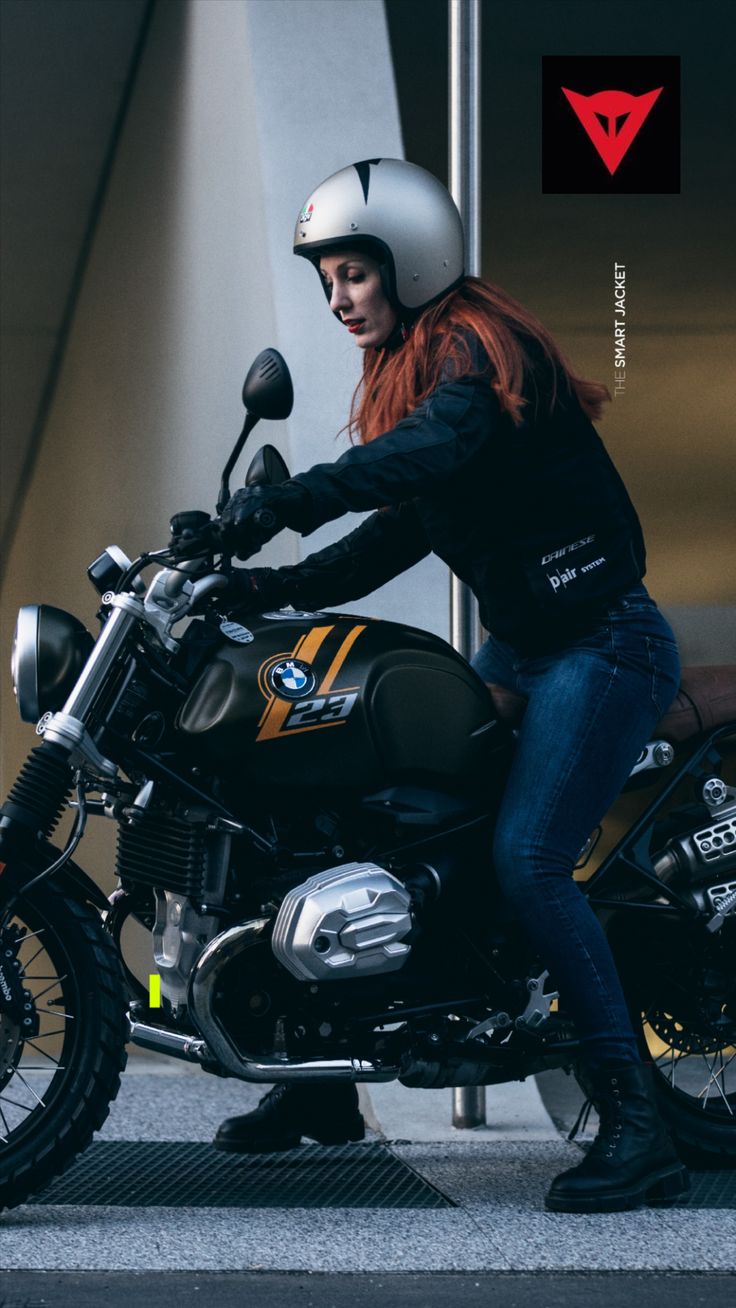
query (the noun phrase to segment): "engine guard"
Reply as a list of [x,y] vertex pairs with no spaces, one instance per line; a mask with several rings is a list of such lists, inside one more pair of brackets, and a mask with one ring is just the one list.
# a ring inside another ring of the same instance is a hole
[[188,1001],[189,1010],[208,1050],[206,1061],[213,1060],[229,1075],[248,1081],[272,1083],[279,1081],[305,1080],[316,1077],[366,1081],[384,1081],[396,1079],[399,1068],[383,1067],[361,1059],[297,1060],[280,1057],[252,1059],[241,1052],[214,1015],[213,1002],[221,971],[239,953],[261,942],[271,924],[271,919],[259,918],[227,929],[209,942],[198,959],[190,981]]

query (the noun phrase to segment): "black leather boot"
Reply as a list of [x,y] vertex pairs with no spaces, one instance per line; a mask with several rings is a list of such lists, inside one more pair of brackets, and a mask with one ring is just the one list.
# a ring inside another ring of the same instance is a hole
[[601,1118],[599,1132],[582,1162],[554,1179],[545,1200],[547,1209],[570,1212],[607,1212],[627,1210],[646,1204],[671,1204],[689,1192],[688,1175],[658,1114],[649,1067],[633,1064],[605,1065],[588,1074],[590,1100]]
[[322,1081],[279,1083],[264,1095],[256,1109],[247,1114],[226,1119],[219,1127],[213,1142],[216,1148],[232,1152],[263,1153],[287,1150],[299,1145],[303,1135],[324,1145],[336,1145],[363,1140],[365,1133],[364,1120],[358,1108],[357,1087],[351,1082],[328,1082]]

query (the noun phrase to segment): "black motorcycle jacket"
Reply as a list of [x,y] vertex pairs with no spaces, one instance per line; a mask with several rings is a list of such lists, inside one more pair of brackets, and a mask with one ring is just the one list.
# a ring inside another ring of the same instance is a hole
[[335,462],[316,465],[290,480],[286,524],[305,534],[349,511],[377,510],[349,535],[297,564],[276,569],[257,569],[249,575],[262,607],[290,604],[299,609],[331,608],[369,593],[434,551],[476,595],[484,628],[525,652],[563,644],[585,628],[606,603],[640,580],[645,570],[645,550],[638,518],[622,481],[563,372],[549,363],[534,340],[521,338],[530,365],[525,375],[523,420],[518,428],[498,404],[485,354],[476,348],[477,375],[444,379],[426,401],[395,427],[367,444],[351,448]]

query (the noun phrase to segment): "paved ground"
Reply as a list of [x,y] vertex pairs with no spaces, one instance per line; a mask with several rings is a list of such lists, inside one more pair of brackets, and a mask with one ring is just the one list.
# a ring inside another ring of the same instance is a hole
[[[578,1146],[567,1143],[546,1111],[535,1081],[488,1090],[488,1128],[459,1132],[450,1127],[450,1092],[408,1091],[393,1085],[372,1087],[364,1108],[376,1138],[390,1138],[394,1152],[453,1201],[455,1207],[436,1210],[324,1209],[142,1208],[23,1206],[0,1217],[0,1267],[18,1271],[173,1272],[185,1269],[216,1272],[416,1274],[444,1273],[520,1273],[720,1273],[733,1271],[735,1225],[733,1211],[673,1209],[581,1216],[545,1213],[542,1196],[552,1175],[579,1159]],[[176,1063],[136,1060],[100,1137],[109,1140],[181,1140],[208,1140],[223,1115],[247,1110],[259,1097],[259,1089],[218,1079]],[[27,1278],[6,1278],[6,1304],[61,1302],[78,1299],[70,1287],[69,1298],[33,1299]],[[494,1304],[535,1303],[501,1278],[493,1278],[494,1287],[506,1284],[506,1299],[494,1290]],[[735,1285],[717,1276],[707,1278],[710,1303]],[[362,1298],[343,1299],[343,1289],[321,1302],[361,1304]],[[311,1303],[292,1281],[293,1302]],[[387,1300],[392,1304],[419,1302],[407,1297]],[[98,1282],[99,1303],[109,1298]],[[433,1302],[428,1282],[424,1303]],[[463,1291],[472,1303],[470,1280]],[[675,1275],[672,1287],[685,1283]]]
[[0,1302],[0,1308],[72,1308],[130,1308],[131,1301],[139,1308],[180,1308],[216,1298],[217,1308],[362,1308],[488,1308],[489,1303],[495,1308],[630,1308],[634,1300],[646,1308],[713,1308],[732,1304],[736,1287],[732,1278],[716,1273],[699,1275],[538,1273],[530,1274],[347,1274],[341,1275],[293,1273],[163,1273],[153,1277],[146,1273],[20,1273],[8,1278]]

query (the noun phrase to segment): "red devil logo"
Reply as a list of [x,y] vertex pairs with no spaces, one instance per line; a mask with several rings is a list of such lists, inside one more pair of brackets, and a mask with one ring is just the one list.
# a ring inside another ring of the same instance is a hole
[[[662,87],[638,96],[621,91],[601,91],[589,97],[562,87],[563,92],[611,175],[615,173],[662,91]],[[600,119],[605,119],[605,129]]]

